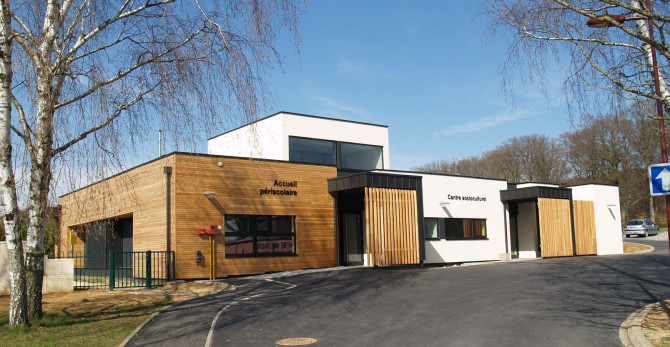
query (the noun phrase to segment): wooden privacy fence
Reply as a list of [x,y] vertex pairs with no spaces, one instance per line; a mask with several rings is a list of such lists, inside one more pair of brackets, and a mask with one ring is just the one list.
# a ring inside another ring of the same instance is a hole
[[570,212],[570,201],[565,199],[560,199],[538,198],[538,208],[540,235],[541,251],[541,257],[550,257],[573,256],[572,231],[572,226]]
[[420,264],[416,191],[396,189],[365,187],[365,235],[366,239],[368,263],[374,266],[401,265]]
[[572,219],[570,213],[570,200],[556,199],[538,198],[538,209],[540,230],[541,250],[542,257],[555,257],[579,255],[593,255],[597,254],[597,247],[594,206],[593,201],[587,201],[573,200],[573,209],[575,236],[575,247],[573,251]]
[[593,201],[587,201],[573,200],[574,214],[575,235],[576,247],[576,255],[593,255],[597,254],[597,246],[595,220],[594,203]]

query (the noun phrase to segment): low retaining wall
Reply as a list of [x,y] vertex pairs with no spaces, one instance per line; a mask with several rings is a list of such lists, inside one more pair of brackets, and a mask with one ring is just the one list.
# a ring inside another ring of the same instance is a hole
[[[74,263],[73,259],[49,259],[45,256],[44,267],[43,293],[64,292],[68,292],[73,291],[74,285]],[[0,244],[0,295],[10,295],[9,269],[7,243],[3,241]]]

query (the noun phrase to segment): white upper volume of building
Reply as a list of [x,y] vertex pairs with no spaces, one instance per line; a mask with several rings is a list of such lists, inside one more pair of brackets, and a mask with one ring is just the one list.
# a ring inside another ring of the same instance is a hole
[[[371,161],[371,157],[380,156],[372,160],[379,163],[368,169],[390,169],[388,126],[286,112],[279,112],[249,124],[208,139],[208,154],[264,159],[321,163],[328,164],[335,160],[338,166],[347,166],[346,160],[356,160],[357,156],[367,163]],[[300,151],[300,147],[310,147],[309,153]],[[330,155],[330,147],[334,147],[333,152],[338,154]],[[321,146],[324,151],[319,152]],[[352,153],[348,156],[342,154]]]

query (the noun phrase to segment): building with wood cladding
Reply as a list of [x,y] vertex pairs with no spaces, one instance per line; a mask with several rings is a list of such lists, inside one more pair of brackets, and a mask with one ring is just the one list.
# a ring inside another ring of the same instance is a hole
[[388,126],[281,112],[208,140],[208,154],[171,153],[61,197],[61,252],[84,253],[115,251],[174,251],[173,272],[178,279],[219,278],[228,276],[349,265],[386,266],[457,263],[506,259],[622,253],[618,188],[598,185],[570,187],[542,184],[511,184],[502,180],[390,170]]

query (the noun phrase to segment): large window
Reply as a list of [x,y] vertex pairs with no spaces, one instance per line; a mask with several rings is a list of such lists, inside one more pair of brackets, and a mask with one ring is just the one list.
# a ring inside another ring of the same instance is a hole
[[295,216],[242,215],[225,215],[225,253],[227,257],[246,256],[291,255],[296,255],[295,238]]
[[289,161],[294,162],[308,163],[332,165],[337,165],[336,142],[332,141],[303,138],[290,136],[289,139]]
[[445,219],[445,239],[477,239],[486,238],[486,231],[485,220],[481,219]]
[[289,161],[293,162],[335,165],[340,169],[349,170],[371,170],[383,168],[383,160],[382,147],[378,146],[307,138],[289,136]]
[[487,239],[486,224],[486,219],[437,218],[424,218],[424,231],[426,240],[444,239],[451,240]]
[[382,147],[369,145],[346,143],[340,143],[341,159],[341,169],[364,170],[382,169]]

